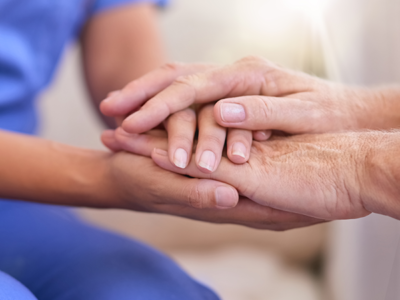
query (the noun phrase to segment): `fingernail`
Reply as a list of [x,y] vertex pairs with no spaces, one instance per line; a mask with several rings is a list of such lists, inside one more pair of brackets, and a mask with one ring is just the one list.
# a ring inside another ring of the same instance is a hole
[[174,164],[178,167],[183,169],[186,167],[187,161],[187,157],[188,157],[187,153],[184,149],[180,148],[179,148],[175,151],[174,158]]
[[210,171],[213,171],[215,163],[216,157],[215,159],[215,154],[211,151],[208,150],[203,152],[200,159],[199,166],[206,169]]
[[245,111],[242,105],[230,103],[224,103],[222,104],[221,105],[221,117],[224,122],[241,122],[245,120]]
[[245,158],[246,158],[246,150],[247,150],[245,145],[244,144],[240,142],[237,142],[233,144],[232,149],[232,155],[239,156]]
[[155,148],[154,151],[155,153],[163,156],[167,156],[168,155],[167,151],[157,148]]
[[237,202],[237,195],[233,189],[232,188],[224,187],[220,186],[222,187],[218,187],[215,191],[216,203],[217,207],[222,208],[232,208],[236,206]]

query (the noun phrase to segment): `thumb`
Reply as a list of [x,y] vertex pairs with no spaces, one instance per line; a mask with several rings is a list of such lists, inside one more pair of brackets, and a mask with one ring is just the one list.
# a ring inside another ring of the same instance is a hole
[[261,96],[244,96],[241,97],[226,99],[218,101],[214,107],[214,116],[217,123],[223,127],[244,129],[251,130],[280,130],[289,133],[295,134],[318,131],[313,128],[322,115],[315,103],[294,98],[283,97],[281,98]]
[[179,204],[198,209],[229,209],[233,208],[238,204],[239,198],[237,190],[228,184],[208,179],[185,178],[186,183],[182,185],[182,181],[178,183],[175,188],[175,191],[178,191],[180,203]]

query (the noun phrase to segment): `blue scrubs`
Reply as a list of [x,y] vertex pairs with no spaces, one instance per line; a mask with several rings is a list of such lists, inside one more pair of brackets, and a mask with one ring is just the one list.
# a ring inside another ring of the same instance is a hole
[[[8,200],[0,200],[0,300],[7,300],[160,300],[214,300],[219,299],[214,293],[188,276],[170,259],[153,249],[140,243],[92,226],[79,219],[69,208],[63,207]],[[0,0],[0,129],[30,134],[34,134],[38,123],[35,105],[36,97],[49,83],[66,46],[76,39],[86,19],[102,10],[118,5],[146,0]],[[158,0],[147,0],[160,4]]]

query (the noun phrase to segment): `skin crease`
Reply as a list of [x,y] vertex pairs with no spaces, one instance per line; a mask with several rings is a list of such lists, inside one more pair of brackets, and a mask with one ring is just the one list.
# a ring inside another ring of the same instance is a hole
[[[385,130],[400,127],[400,89],[396,87],[363,88],[342,86],[301,73],[285,69],[259,57],[247,57],[231,65],[210,69],[188,76],[180,77],[170,85],[162,87],[159,83],[163,77],[158,69],[135,82],[137,89],[142,88],[146,90],[146,84],[152,80],[154,85],[148,98],[138,97],[124,103],[125,107],[140,105],[147,101],[139,110],[126,118],[122,125],[124,131],[139,133],[144,132],[168,116],[194,103],[206,103],[218,101],[214,107],[214,119],[222,127],[252,130],[279,130],[284,135],[267,142],[253,142],[250,158],[244,165],[233,165],[223,158],[219,167],[213,173],[206,175],[190,165],[185,169],[176,168],[167,158],[168,153],[161,150],[153,151],[152,157],[159,166],[174,172],[200,178],[210,178],[229,183],[238,189],[239,193],[258,203],[283,210],[329,220],[364,217],[372,211],[400,218],[396,197],[400,193],[397,182],[398,172],[393,166],[397,166],[395,146],[390,147],[392,156],[388,155],[387,149],[376,150],[382,141],[391,141],[398,146],[399,134],[395,132],[343,132],[350,130]],[[225,103],[242,106],[243,110],[231,110],[238,112],[233,123],[223,117]],[[111,99],[102,106],[103,112],[114,114],[113,107],[117,107],[115,99]],[[308,135],[303,133],[319,133],[332,132],[336,134]],[[149,146],[137,142],[136,148]],[[164,71],[164,77],[170,78],[172,74]],[[190,64],[184,67],[178,64],[175,68],[190,68]],[[119,113],[123,112],[122,105],[119,101]],[[300,136],[283,137],[291,134]],[[124,96],[129,98],[129,92]]]

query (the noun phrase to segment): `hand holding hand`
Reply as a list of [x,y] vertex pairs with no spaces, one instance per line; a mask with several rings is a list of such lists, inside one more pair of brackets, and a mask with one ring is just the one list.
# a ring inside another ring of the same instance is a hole
[[[354,133],[307,135],[301,135],[289,137],[275,137],[265,142],[254,142],[252,147],[249,161],[241,165],[235,165],[223,157],[217,171],[210,174],[204,174],[198,170],[193,162],[184,170],[176,167],[169,162],[166,151],[159,149],[153,150],[152,157],[156,164],[167,170],[197,178],[206,178],[216,180],[230,184],[238,190],[239,194],[262,205],[276,209],[309,216],[320,219],[329,220],[357,218],[365,216],[372,212],[384,213],[396,217],[400,216],[399,211],[384,211],[378,208],[387,195],[382,193],[378,180],[371,179],[377,174],[371,171],[371,157],[375,157],[377,146],[383,137],[381,132],[366,132],[364,133]],[[387,139],[391,138],[390,133],[384,134]],[[159,144],[163,138],[158,138]]]
[[[155,165],[151,158],[130,154],[123,151],[110,155],[107,165],[109,166],[108,177],[104,179],[104,183],[101,187],[102,197],[110,201],[113,208],[120,208],[157,213],[162,213],[180,216],[188,218],[215,223],[226,223],[242,225],[259,229],[284,230],[312,225],[323,222],[323,220],[308,217],[278,210],[260,205],[241,196],[239,203],[237,191],[232,187],[225,183],[207,179],[190,178],[164,170]],[[154,144],[158,138],[160,146],[165,138],[160,138],[160,133],[155,133],[146,140],[144,135],[140,136],[138,143]],[[143,154],[149,154],[152,148],[148,146],[149,152]]]
[[386,97],[384,102],[381,94],[388,89],[369,89],[345,87],[298,72],[286,69],[259,57],[247,57],[231,65],[223,67],[188,65],[172,65],[153,72],[127,86],[118,97],[113,97],[103,102],[101,107],[104,114],[112,116],[121,115],[127,116],[122,125],[125,131],[132,133],[143,133],[153,128],[175,112],[185,109],[194,103],[208,103],[220,100],[215,108],[215,120],[222,126],[252,130],[276,129],[293,134],[335,132],[360,128],[379,129],[389,128],[400,125],[398,119],[389,107],[393,107],[391,103],[396,103],[392,97]]

